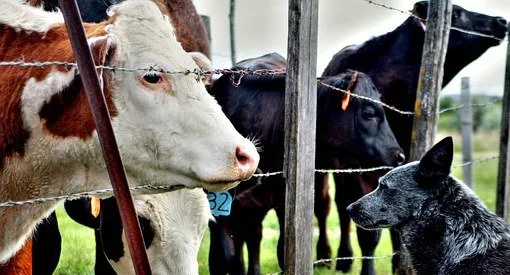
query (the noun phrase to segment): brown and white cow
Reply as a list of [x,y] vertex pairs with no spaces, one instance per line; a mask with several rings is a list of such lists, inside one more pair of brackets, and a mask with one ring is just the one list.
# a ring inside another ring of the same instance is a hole
[[[176,40],[170,22],[161,13],[155,4],[147,0],[129,0],[111,8],[112,15],[106,23],[84,25],[96,64],[135,68],[158,68],[151,71],[130,72],[105,70],[99,72],[107,104],[112,116],[112,122],[130,185],[183,185],[187,187],[201,187],[211,190],[222,190],[235,186],[241,180],[249,178],[256,169],[259,157],[253,144],[239,134],[224,115],[215,101],[192,75],[174,75],[163,73],[158,69],[176,71],[196,68],[195,63]],[[23,200],[107,188],[109,182],[96,133],[79,74],[75,68],[51,67],[7,67],[0,70],[0,201]],[[0,0],[0,60],[50,61],[73,61],[73,55],[61,14],[47,12],[25,5],[20,0]],[[20,249],[39,221],[57,207],[62,202],[57,201],[38,204],[0,208],[0,263],[5,262]]]

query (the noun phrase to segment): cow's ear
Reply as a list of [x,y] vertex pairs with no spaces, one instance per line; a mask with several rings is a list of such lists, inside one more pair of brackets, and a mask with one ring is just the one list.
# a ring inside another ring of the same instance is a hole
[[423,156],[418,165],[418,167],[414,175],[414,180],[422,186],[431,187],[435,186],[444,180],[449,176],[453,157],[453,142],[452,137],[446,137],[435,145]]
[[[89,40],[89,43],[94,61],[96,66],[109,66],[115,52],[115,44],[112,37],[108,36],[102,36],[104,37],[93,38]],[[98,72],[100,78],[103,74],[103,69],[99,69]]]
[[[189,52],[188,54],[190,55],[199,68],[203,71],[208,71],[212,69],[212,63],[210,59],[207,56],[200,52]],[[208,85],[212,84],[212,79],[211,75],[203,75],[201,79],[204,84]]]
[[415,3],[413,8],[412,13],[422,19],[427,19],[428,9],[428,1],[422,1]]

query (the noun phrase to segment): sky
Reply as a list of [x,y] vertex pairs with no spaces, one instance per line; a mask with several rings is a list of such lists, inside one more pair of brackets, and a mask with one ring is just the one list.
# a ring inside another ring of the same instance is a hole
[[[335,53],[349,45],[362,43],[375,36],[381,35],[394,29],[403,22],[409,16],[396,11],[389,10],[370,4],[363,0],[319,0],[318,48],[317,74],[320,75]],[[286,57],[287,50],[287,15],[288,1],[280,0],[236,0],[236,48],[238,61],[272,52],[277,52]],[[464,76],[470,77],[471,91],[475,93],[484,93],[501,95],[503,91],[505,64],[508,41],[491,48],[481,57],[462,70],[443,90],[443,94],[460,94],[460,78]],[[210,16],[211,26],[213,61],[213,68],[231,68],[230,50],[229,23],[228,19],[230,0],[193,0],[200,14]],[[510,16],[509,0],[452,0],[453,4],[459,5],[469,10],[493,16],[501,16],[509,20]],[[379,0],[380,3],[406,11],[411,10],[415,1],[405,0]]]

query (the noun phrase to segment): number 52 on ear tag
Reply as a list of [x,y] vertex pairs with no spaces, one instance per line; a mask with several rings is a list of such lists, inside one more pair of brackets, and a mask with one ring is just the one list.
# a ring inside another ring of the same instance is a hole
[[232,199],[232,197],[229,192],[225,191],[226,192],[211,192],[207,193],[207,197],[209,201],[211,211],[213,216],[229,216],[231,211]]

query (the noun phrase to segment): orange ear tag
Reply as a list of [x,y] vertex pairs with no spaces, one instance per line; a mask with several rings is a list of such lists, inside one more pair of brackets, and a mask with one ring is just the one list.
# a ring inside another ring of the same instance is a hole
[[100,199],[98,197],[94,196],[92,196],[91,199],[91,214],[95,217],[97,217],[99,215],[100,211]]
[[350,91],[347,91],[345,96],[342,100],[341,106],[343,111],[347,110],[350,100],[350,95],[351,95]]

